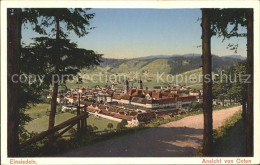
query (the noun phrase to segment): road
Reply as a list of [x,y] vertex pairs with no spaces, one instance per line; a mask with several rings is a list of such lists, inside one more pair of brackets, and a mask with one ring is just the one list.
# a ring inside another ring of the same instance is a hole
[[[189,157],[195,156],[199,148],[202,144],[203,134],[203,114],[198,114],[200,115],[191,116],[184,118],[180,120],[161,125],[159,127],[151,128],[143,130],[130,134],[100,142],[90,145],[65,153],[61,155],[55,155],[58,157]],[[223,124],[224,121],[229,118],[235,113],[241,109],[241,105],[237,107],[236,107],[215,111],[213,111],[213,128],[215,129]]]

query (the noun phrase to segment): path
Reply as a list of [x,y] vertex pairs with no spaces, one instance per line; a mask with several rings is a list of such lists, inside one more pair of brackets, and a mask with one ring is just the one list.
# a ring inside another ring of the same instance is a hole
[[[199,115],[191,116],[184,118],[180,120],[161,125],[161,126],[140,131],[130,134],[96,143],[92,145],[86,146],[76,150],[71,151],[61,155],[58,155],[58,157],[180,157],[195,156],[199,148],[202,144],[203,134],[203,115],[201,114]],[[213,127],[214,129],[222,125],[225,120],[241,109],[241,106],[215,111],[213,113]]]

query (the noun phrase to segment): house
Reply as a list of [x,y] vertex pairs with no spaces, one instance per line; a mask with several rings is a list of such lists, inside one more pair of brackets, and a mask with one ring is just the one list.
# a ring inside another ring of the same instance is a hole
[[117,101],[119,103],[126,104],[130,104],[131,102],[131,98],[133,97],[129,94],[114,94],[112,100],[113,101]]
[[57,103],[62,104],[60,103],[65,103],[66,102],[65,98],[62,94],[58,94],[57,97]]
[[195,96],[199,96],[200,95],[200,91],[199,91],[195,89],[191,89],[189,92],[189,95]]
[[182,93],[180,93],[177,95],[178,101],[182,103],[182,107],[184,105],[189,105],[191,102],[195,102],[197,100],[196,97],[197,96],[193,96]]
[[107,100],[107,95],[102,93],[98,93],[96,99],[96,101],[101,102],[106,102]]
[[178,91],[179,90],[175,88],[171,88],[169,89],[171,93],[177,93]]
[[66,98],[66,101],[67,99],[70,104],[75,104],[78,100],[79,99],[75,96],[70,96]]
[[84,87],[80,87],[78,91],[80,92],[78,93],[86,93],[86,88]]
[[106,102],[112,102],[112,94],[107,94],[106,97]]

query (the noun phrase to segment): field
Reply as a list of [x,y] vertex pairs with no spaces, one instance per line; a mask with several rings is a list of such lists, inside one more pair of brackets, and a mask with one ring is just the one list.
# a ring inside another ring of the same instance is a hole
[[46,115],[47,109],[49,112],[50,108],[50,104],[46,104],[40,103],[39,104],[35,104],[35,105],[30,104],[30,107],[32,107],[28,110],[24,112],[29,115],[32,119],[34,119],[42,117]]
[[[35,120],[33,120],[26,125],[25,128],[27,130],[30,132],[37,132],[39,133],[48,129],[48,124],[49,118],[50,117],[45,114],[48,107],[49,111],[50,109],[50,105],[48,104],[38,104],[25,112],[28,114]],[[112,128],[116,128],[118,122],[106,119],[105,119],[91,115],[90,115],[88,119],[87,120],[87,124],[89,125],[98,127],[98,130],[96,131],[101,131],[105,129],[109,129],[107,127],[108,123],[112,123],[114,127]],[[56,115],[55,120],[55,125],[57,125],[75,116],[76,115],[68,112],[64,113],[60,113]],[[75,128],[77,127],[75,126],[74,126]]]

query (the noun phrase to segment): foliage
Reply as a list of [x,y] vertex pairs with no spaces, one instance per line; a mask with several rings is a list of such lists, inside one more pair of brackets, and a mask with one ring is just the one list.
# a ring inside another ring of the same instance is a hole
[[124,125],[122,123],[118,123],[117,125],[117,129],[119,129],[119,130],[124,128]]
[[128,123],[126,119],[122,119],[121,124],[124,126],[128,125]]
[[238,120],[242,119],[241,112],[242,111],[239,111],[237,112],[230,118],[226,120],[224,124],[220,127],[214,130],[213,133],[214,142],[216,142],[220,139],[224,137],[235,124]]
[[93,126],[91,125],[87,125],[87,132],[93,132],[94,130]]
[[213,34],[217,35],[219,37],[223,37],[228,39],[232,37],[245,37],[248,35],[245,33],[239,33],[239,27],[245,27],[247,26],[247,22],[246,17],[247,9],[212,9],[211,11],[210,9],[211,21],[211,27]]
[[237,65],[233,66],[228,70],[226,70],[222,71],[222,73],[214,79],[213,87],[212,90],[213,94],[213,98],[216,99],[222,100],[224,106],[224,100],[228,98],[230,99],[234,98],[242,104],[246,99],[246,90],[247,90],[245,81],[246,77],[245,78],[246,70],[246,61],[241,61],[243,62],[239,62]]
[[125,127],[128,123],[126,119],[122,119],[122,121],[121,122],[117,124],[117,129],[121,129],[125,128]]
[[220,156],[230,157],[234,156],[238,156],[242,157],[246,156],[246,144],[245,123],[241,117],[241,112],[239,112],[230,118],[228,123],[223,125],[221,130],[220,126],[216,131],[215,129],[214,144],[214,149],[213,156],[219,157]]
[[97,131],[99,128],[97,126],[93,126],[93,131]]
[[[21,45],[20,65],[20,74],[31,74],[43,76],[44,74],[44,82],[37,81],[30,84],[26,83],[20,83],[20,112],[23,112],[27,109],[29,109],[28,103],[37,103],[42,102],[41,99],[46,103],[49,101],[45,98],[41,97],[44,90],[48,89],[51,83],[51,75],[53,72],[56,61],[55,57],[58,52],[63,55],[62,63],[63,63],[62,73],[75,74],[79,69],[76,67],[95,65],[99,64],[101,55],[97,55],[94,51],[76,48],[78,46],[65,38],[68,37],[70,31],[72,31],[79,37],[85,36],[89,30],[94,29],[88,25],[90,25],[89,21],[94,18],[94,13],[88,13],[90,9],[86,9],[76,8],[72,9],[62,8],[57,9],[37,8],[32,9],[30,8],[23,8],[19,14],[19,21],[18,25],[20,28],[23,24],[23,28],[32,28],[35,32],[48,37],[43,37],[35,38],[33,43],[29,45]],[[55,39],[51,39],[55,34],[57,30],[55,26],[57,16],[62,25],[59,30],[61,39],[57,42]],[[19,127],[24,127],[23,123],[25,116],[21,113],[19,123]],[[18,35],[18,42],[22,37]],[[27,116],[26,122],[29,121]],[[81,58],[84,56],[83,61]]]
[[232,71],[234,75],[233,78],[234,79],[239,80],[232,84],[231,92],[233,93],[233,94],[241,104],[244,102],[245,102],[247,95],[247,84],[245,83],[246,77],[246,61],[242,61],[244,62],[237,63],[239,64],[231,68]]
[[70,135],[74,137],[75,135],[76,137],[77,132],[78,131],[74,128],[70,128],[68,132]]
[[[223,37],[223,42],[225,39],[229,39],[232,37],[246,37],[248,33],[239,31],[240,26],[241,27],[247,27],[247,21],[246,17],[247,13],[247,9],[227,9],[223,8],[225,9],[212,9],[210,10],[211,20],[211,25],[212,35],[216,35],[218,37]],[[230,48],[230,50],[234,50],[235,54],[237,51],[239,44],[229,43],[227,47],[228,48]]]
[[90,20],[94,18],[95,14],[93,13],[89,13],[90,9],[88,8],[34,8],[35,11],[40,18],[39,25],[41,27],[48,28],[46,27],[51,27],[51,29],[49,33],[46,32],[41,34],[49,34],[50,37],[52,31],[54,36],[57,30],[55,26],[56,24],[55,19],[58,18],[59,20],[64,26],[61,27],[61,37],[65,39],[72,30],[78,37],[82,37],[88,34],[90,32],[87,32],[95,27],[90,27]]
[[112,129],[113,128],[113,124],[112,123],[108,123],[107,128]]
[[189,106],[191,111],[196,111],[202,108],[203,104],[198,102],[192,102],[192,104],[191,102]]

